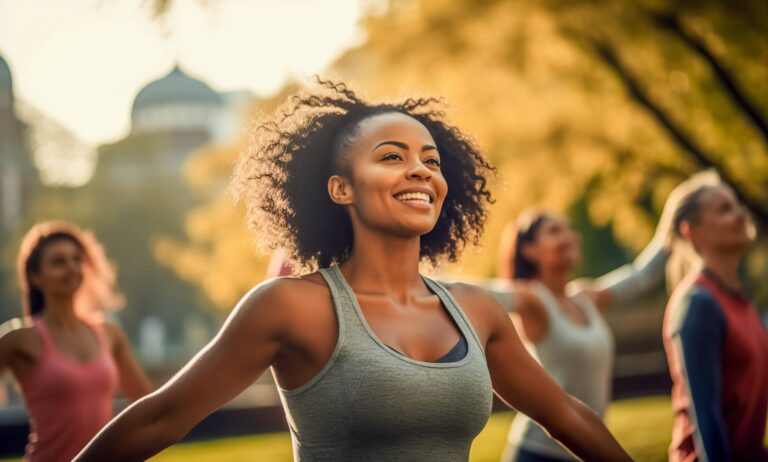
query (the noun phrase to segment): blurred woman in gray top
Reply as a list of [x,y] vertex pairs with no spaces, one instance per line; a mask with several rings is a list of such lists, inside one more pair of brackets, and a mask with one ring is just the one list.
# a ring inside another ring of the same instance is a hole
[[[614,356],[614,339],[601,313],[609,306],[626,304],[663,281],[666,263],[669,256],[669,216],[673,206],[668,203],[654,238],[635,262],[598,279],[589,289],[578,292],[576,284],[571,283],[572,272],[581,260],[580,238],[564,217],[538,210],[527,211],[505,229],[499,261],[499,280],[489,286],[502,305],[508,310],[528,350],[563,389],[582,401],[603,418],[611,393],[611,381]],[[513,422],[502,461],[509,462],[578,460],[526,415],[518,414]]]

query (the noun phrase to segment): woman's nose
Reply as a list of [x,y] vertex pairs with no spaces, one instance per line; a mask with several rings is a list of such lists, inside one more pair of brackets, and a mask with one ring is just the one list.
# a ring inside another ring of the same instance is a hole
[[414,161],[410,167],[407,174],[408,178],[413,179],[420,179],[428,181],[432,178],[432,174],[430,170],[420,161]]

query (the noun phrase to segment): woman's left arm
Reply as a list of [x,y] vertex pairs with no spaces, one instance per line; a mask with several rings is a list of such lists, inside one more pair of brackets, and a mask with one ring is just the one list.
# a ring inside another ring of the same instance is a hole
[[577,456],[587,461],[632,461],[607,429],[599,417],[586,405],[572,396],[565,393],[538,363],[528,354],[507,314],[492,295],[478,288],[477,301],[484,306],[482,310],[488,330],[485,348],[487,362],[495,392],[504,402],[538,422],[549,434]]
[[146,375],[133,354],[127,337],[123,331],[117,326],[106,322],[104,326],[108,336],[111,340],[112,350],[112,354],[118,370],[120,391],[130,400],[134,401],[148,394],[152,391],[151,385]]

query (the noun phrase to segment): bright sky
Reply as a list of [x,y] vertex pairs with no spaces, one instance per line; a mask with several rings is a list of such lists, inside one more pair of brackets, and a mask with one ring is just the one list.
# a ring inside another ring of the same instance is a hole
[[35,106],[89,143],[96,144],[121,138],[128,130],[131,105],[136,94],[147,83],[167,73],[176,61],[191,75],[205,81],[218,91],[250,90],[258,95],[266,95],[276,90],[288,76],[303,78],[319,72],[345,48],[361,41],[358,21],[368,0],[174,0],[172,10],[162,19],[152,19],[148,0],[0,0],[0,54],[10,65],[17,97]]

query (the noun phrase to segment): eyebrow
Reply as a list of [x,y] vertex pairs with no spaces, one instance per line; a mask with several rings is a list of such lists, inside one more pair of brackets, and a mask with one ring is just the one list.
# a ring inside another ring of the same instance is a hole
[[[374,147],[373,151],[377,149],[383,145],[393,145],[402,149],[407,150],[409,149],[409,146],[405,143],[397,141],[382,141]],[[436,146],[430,145],[423,145],[421,151],[424,152],[428,150],[437,150]]]

